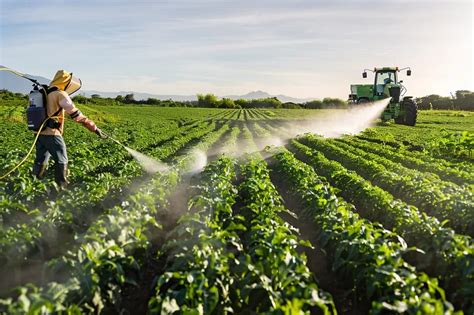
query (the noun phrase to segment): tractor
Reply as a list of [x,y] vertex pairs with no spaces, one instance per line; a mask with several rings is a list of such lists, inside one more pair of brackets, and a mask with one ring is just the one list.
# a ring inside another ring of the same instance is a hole
[[361,76],[367,79],[367,71],[372,71],[375,75],[374,84],[357,84],[351,85],[351,93],[349,96],[349,102],[356,104],[360,104],[379,100],[387,98],[391,98],[381,117],[382,121],[387,121],[394,119],[395,123],[412,126],[416,125],[417,113],[417,106],[415,100],[410,96],[403,96],[406,92],[406,88],[402,85],[403,81],[398,79],[398,74],[400,71],[407,70],[406,75],[411,77],[411,70],[409,67],[401,69],[397,67],[384,67],[380,68],[374,68],[374,70],[365,69]]

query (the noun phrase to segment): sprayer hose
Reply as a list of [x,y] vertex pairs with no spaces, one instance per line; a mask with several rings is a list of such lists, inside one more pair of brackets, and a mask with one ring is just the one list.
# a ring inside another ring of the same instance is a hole
[[10,170],[6,173],[0,177],[0,180],[2,180],[12,173],[17,169],[23,164],[25,163],[28,158],[31,154],[37,142],[40,135],[40,134],[44,128],[46,123],[49,119],[55,118],[59,118],[59,116],[51,116],[44,120],[44,121],[37,132],[34,140],[26,156],[17,164]]
[[0,67],[0,71],[7,71],[12,73],[16,75],[26,79],[37,84],[39,84],[37,80],[30,78],[23,74],[19,72],[9,68],[5,67]]

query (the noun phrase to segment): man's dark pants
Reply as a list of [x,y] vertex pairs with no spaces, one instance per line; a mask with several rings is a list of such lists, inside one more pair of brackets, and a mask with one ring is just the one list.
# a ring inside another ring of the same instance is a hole
[[33,174],[39,179],[44,178],[48,162],[50,157],[55,161],[55,182],[64,189],[67,185],[67,168],[68,160],[65,142],[62,136],[44,135],[40,135],[36,144],[36,156],[33,168]]

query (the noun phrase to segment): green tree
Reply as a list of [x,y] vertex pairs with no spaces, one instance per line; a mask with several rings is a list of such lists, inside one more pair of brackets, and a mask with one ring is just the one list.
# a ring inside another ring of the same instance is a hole
[[229,98],[223,98],[220,103],[220,107],[225,108],[235,108],[236,106],[233,100]]
[[328,98],[324,98],[322,102],[323,102],[323,108],[347,108],[347,102],[341,99],[337,98],[332,98],[326,97]]
[[264,108],[281,108],[282,106],[282,104],[280,100],[277,99],[279,98],[274,97],[270,98],[256,99],[249,101],[250,105],[249,107]]
[[323,107],[324,106],[322,101],[320,100],[314,100],[307,102],[304,104],[306,108],[313,109],[322,109]]
[[215,108],[219,107],[220,103],[217,97],[213,94],[209,94],[211,93],[203,95],[204,94],[199,94],[197,95],[198,99],[198,106],[200,107]]
[[249,106],[249,102],[247,100],[243,99],[238,99],[234,101],[234,102],[236,106],[236,107],[241,108],[248,108]]
[[88,98],[82,95],[77,95],[72,98],[72,99],[74,103],[83,104],[87,104],[88,102]]
[[282,108],[291,109],[300,109],[302,108],[301,105],[293,102],[287,102],[282,104]]
[[131,94],[127,94],[124,99],[124,102],[128,104],[133,103],[135,103],[136,102],[134,98],[134,94],[133,93]]
[[124,97],[122,95],[118,95],[117,97],[116,95],[115,101],[119,103],[123,103],[124,101]]
[[148,98],[145,103],[151,105],[160,105],[161,103],[162,102],[158,99],[154,98]]

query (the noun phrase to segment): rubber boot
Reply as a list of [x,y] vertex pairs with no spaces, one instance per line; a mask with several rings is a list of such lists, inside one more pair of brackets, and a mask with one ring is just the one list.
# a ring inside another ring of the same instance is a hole
[[67,189],[68,182],[67,179],[68,165],[66,164],[56,163],[55,166],[55,181],[61,188],[62,189]]
[[35,163],[34,165],[33,163],[33,175],[38,179],[42,179],[45,177],[46,173],[47,166],[48,165],[40,163],[42,164]]

